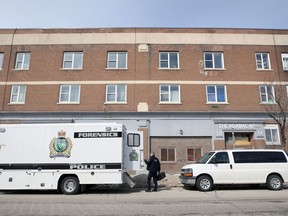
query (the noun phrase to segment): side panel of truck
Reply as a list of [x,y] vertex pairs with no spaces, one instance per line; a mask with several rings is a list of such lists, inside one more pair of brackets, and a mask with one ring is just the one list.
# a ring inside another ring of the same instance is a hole
[[[129,165],[129,161],[135,161],[133,166],[127,167],[132,169],[136,167],[140,169],[141,160],[142,160],[143,143],[138,146],[132,146],[129,150],[131,156],[131,160],[124,162],[124,152],[127,147],[126,130],[123,125],[119,124],[45,124],[41,125],[1,125],[0,142],[1,146],[0,151],[0,189],[58,189],[59,181],[63,176],[72,175],[77,176],[80,184],[119,184],[123,183],[123,172],[130,169],[125,169],[125,162]],[[132,155],[131,154],[136,152],[138,156]]]

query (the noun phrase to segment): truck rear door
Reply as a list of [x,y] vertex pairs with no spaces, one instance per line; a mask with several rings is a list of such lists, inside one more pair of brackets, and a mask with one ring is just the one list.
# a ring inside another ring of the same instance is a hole
[[139,131],[128,131],[124,148],[124,168],[126,171],[135,170],[142,170],[144,165],[143,158],[143,132]]

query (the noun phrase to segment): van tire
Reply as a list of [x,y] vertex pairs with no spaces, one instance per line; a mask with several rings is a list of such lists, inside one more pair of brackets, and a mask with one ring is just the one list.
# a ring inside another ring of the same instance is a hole
[[73,195],[78,193],[80,189],[79,181],[77,177],[72,176],[68,176],[64,178],[61,183],[61,192],[64,194],[69,195]]
[[281,190],[283,186],[283,182],[281,177],[278,175],[273,174],[269,176],[268,176],[266,184],[268,189],[273,190]]
[[207,191],[211,191],[213,187],[213,181],[211,177],[207,175],[203,175],[198,178],[197,177],[196,184],[196,188],[200,191],[206,192]]

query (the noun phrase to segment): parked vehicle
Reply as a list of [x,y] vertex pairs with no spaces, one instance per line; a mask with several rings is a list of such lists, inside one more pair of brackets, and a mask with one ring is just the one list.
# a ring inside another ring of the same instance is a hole
[[133,170],[143,170],[143,148],[142,133],[138,131],[127,131],[124,125],[115,123],[85,124],[70,123],[72,124],[12,124],[0,125],[0,190],[54,190],[59,189],[65,194],[77,194],[82,186],[88,185],[115,184],[127,183],[133,188],[134,182],[127,172]]
[[280,190],[283,186],[283,182],[288,182],[288,170],[287,155],[285,151],[281,150],[262,150],[258,149],[256,150],[220,150],[208,152],[195,163],[184,166],[181,170],[180,181],[184,186],[196,186],[197,189],[201,191],[208,191],[212,190],[214,185],[233,184],[261,184],[265,183],[270,190]]

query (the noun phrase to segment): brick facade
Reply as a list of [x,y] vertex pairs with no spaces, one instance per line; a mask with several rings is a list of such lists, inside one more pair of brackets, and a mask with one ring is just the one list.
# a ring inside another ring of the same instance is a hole
[[[267,123],[274,123],[265,111],[265,104],[261,103],[260,98],[259,86],[273,83],[275,89],[280,88],[285,94],[288,83],[288,71],[283,69],[282,54],[288,54],[288,30],[218,29],[172,29],[129,28],[125,29],[9,29],[0,29],[0,53],[4,54],[2,69],[0,73],[0,123],[38,122],[81,121],[106,121],[127,122],[133,125],[133,129],[142,130],[144,135],[144,156],[147,157],[149,149],[158,152],[160,147],[171,146],[177,149],[177,162],[163,164],[165,169],[176,173],[179,168],[187,162],[185,152],[188,147],[201,147],[204,153],[212,149],[232,148],[225,143],[225,137],[217,138],[213,130],[218,121],[239,124],[257,122],[257,129],[241,130],[235,132],[251,133],[253,138],[248,146],[238,146],[248,148],[275,148],[265,143],[264,128]],[[127,89],[126,101],[122,103],[106,103],[106,86],[111,84],[125,84]],[[78,103],[59,103],[60,85],[78,84],[80,88],[80,98]],[[179,85],[180,99],[175,103],[164,103],[160,101],[160,85]],[[127,52],[127,68],[121,69],[107,69],[107,52]],[[83,67],[79,69],[63,69],[63,52],[83,52]],[[208,85],[220,85],[226,87],[226,101],[222,103],[207,103],[207,89]],[[223,67],[214,69],[204,67],[204,52],[212,52],[223,53]],[[160,68],[160,52],[178,52],[179,68]],[[26,86],[25,102],[21,103],[10,103],[12,86],[22,85]],[[29,69],[23,70],[15,70],[16,55],[20,52],[30,53]],[[256,67],[256,53],[269,54],[270,68],[262,70]],[[179,123],[168,125],[166,131],[160,133],[161,124],[158,119],[172,120],[177,119]],[[204,126],[197,128],[197,124],[203,120],[209,122]],[[138,125],[139,120],[148,122],[144,127]],[[191,130],[189,124],[196,124],[196,129]],[[178,130],[185,130],[184,134],[179,134]],[[155,130],[150,132],[150,124]]]

